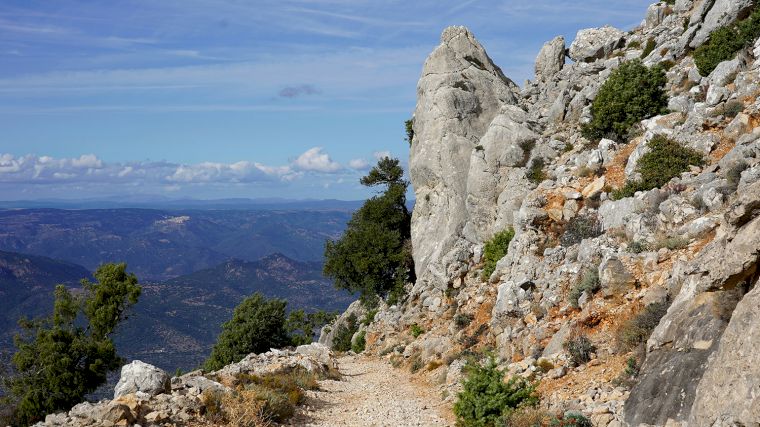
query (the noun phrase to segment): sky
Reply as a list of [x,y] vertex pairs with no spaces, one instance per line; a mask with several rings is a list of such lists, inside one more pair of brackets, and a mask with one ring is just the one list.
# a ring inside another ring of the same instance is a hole
[[639,25],[651,0],[454,0],[130,0],[101,2],[68,0],[0,0],[0,200],[67,199],[152,195],[173,198],[303,198],[356,200],[373,194],[357,181],[379,157],[390,155],[408,161],[403,123],[414,111],[417,81],[425,58],[438,44],[441,31],[449,25],[467,25],[503,72],[520,86],[533,75],[533,61],[543,43],[561,33],[570,44],[579,29],[609,24],[627,30]]

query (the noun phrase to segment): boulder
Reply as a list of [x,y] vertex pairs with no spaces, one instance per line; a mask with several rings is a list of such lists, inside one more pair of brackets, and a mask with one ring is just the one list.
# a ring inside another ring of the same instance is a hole
[[738,58],[737,58],[719,63],[713,71],[708,77],[708,79],[711,85],[716,85],[721,87],[725,86],[734,81],[734,80],[743,66]]
[[577,62],[590,62],[607,57],[617,48],[622,46],[624,42],[625,33],[619,29],[609,26],[586,29],[578,31],[575,39],[570,46],[569,53],[570,58]]
[[171,384],[169,375],[155,366],[136,360],[123,366],[121,370],[121,376],[115,388],[114,398],[137,392],[143,392],[149,395],[155,395],[171,392]]
[[535,61],[535,75],[537,81],[545,81],[550,80],[564,67],[566,50],[564,37],[558,36],[543,45]]

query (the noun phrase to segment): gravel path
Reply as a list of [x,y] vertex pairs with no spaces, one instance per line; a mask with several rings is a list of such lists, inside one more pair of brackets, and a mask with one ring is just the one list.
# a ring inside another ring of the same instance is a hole
[[389,426],[454,426],[453,417],[449,408],[443,405],[437,391],[430,387],[422,386],[413,382],[408,372],[392,368],[386,361],[358,356],[345,356],[339,359],[339,367],[344,378],[340,381],[326,380],[320,382],[320,391],[308,391],[308,401],[291,421],[290,426],[322,426],[326,427],[353,426],[372,427]]

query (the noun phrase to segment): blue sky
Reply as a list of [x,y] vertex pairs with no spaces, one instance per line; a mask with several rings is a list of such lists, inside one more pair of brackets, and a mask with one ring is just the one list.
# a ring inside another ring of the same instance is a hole
[[74,198],[148,194],[178,198],[267,197],[360,199],[371,193],[357,182],[379,155],[391,154],[406,161],[408,151],[402,125],[414,109],[416,82],[426,55],[437,45],[442,29],[449,25],[467,25],[506,74],[520,85],[532,76],[533,59],[544,42],[561,33],[571,42],[578,29],[606,24],[629,30],[640,22],[650,1],[470,0],[465,1],[293,0],[148,0],[142,1],[0,0],[0,199]]

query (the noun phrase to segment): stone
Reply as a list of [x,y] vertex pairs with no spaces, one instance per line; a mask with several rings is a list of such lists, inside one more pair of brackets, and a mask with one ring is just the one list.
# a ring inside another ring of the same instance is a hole
[[593,197],[597,195],[601,192],[604,187],[606,183],[605,177],[602,176],[597,178],[592,182],[585,187],[583,189],[581,192],[584,198],[588,199]]
[[563,36],[557,36],[543,46],[538,55],[535,62],[535,75],[537,81],[545,81],[550,80],[564,67],[566,50],[565,45],[565,40]]
[[171,385],[170,378],[166,372],[154,366],[138,360],[123,366],[121,370],[121,375],[114,392],[114,398],[137,392],[143,392],[151,395],[155,395],[171,392]]
[[618,257],[613,255],[605,259],[600,263],[599,270],[599,277],[602,295],[606,298],[618,296],[623,296],[629,289],[633,287],[635,283],[635,279]]
[[707,78],[711,85],[716,85],[721,87],[725,86],[734,81],[738,73],[741,69],[741,63],[738,58],[733,58],[735,59],[720,62]]
[[493,309],[492,316],[494,319],[504,315],[510,315],[517,316],[521,314],[520,303],[526,299],[528,295],[525,290],[518,286],[513,281],[508,281],[499,285],[497,299]]
[[625,32],[610,26],[586,29],[578,31],[575,39],[570,46],[569,53],[570,58],[577,62],[590,62],[599,59],[605,58],[612,54],[613,50],[621,46],[624,42]]

